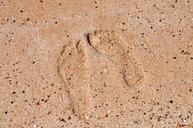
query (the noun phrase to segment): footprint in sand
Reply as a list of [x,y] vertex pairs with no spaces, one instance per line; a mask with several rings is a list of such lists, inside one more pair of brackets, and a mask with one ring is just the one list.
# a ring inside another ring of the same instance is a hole
[[88,54],[83,43],[83,42],[80,41],[76,43],[74,42],[70,42],[64,46],[64,47],[59,60],[59,74],[65,83],[66,87],[70,94],[72,109],[73,113],[80,118],[85,118],[86,120],[89,116],[91,111],[92,105],[92,101],[90,93],[90,87],[89,69],[89,63]]
[[89,43],[98,53],[107,57],[119,67],[121,72],[126,84],[130,86],[136,85],[137,83],[141,82],[144,77],[144,72],[142,67],[138,61],[134,52],[131,45],[133,40],[132,37],[123,37],[126,35],[124,35],[120,32],[111,31],[105,30],[107,31],[97,31],[88,34],[88,41]]
[[[82,119],[87,119],[91,116],[94,109],[94,101],[92,88],[93,90],[97,87],[102,89],[103,81],[110,81],[108,80],[103,80],[106,78],[111,78],[109,73],[107,77],[103,76],[101,77],[99,73],[102,68],[107,67],[110,71],[112,68],[111,76],[113,72],[113,77],[114,83],[111,79],[111,84],[120,85],[117,83],[120,83],[117,77],[122,77],[122,78],[126,85],[131,86],[138,84],[139,82],[143,80],[144,76],[143,68],[141,66],[135,56],[135,54],[130,44],[132,41],[132,37],[125,38],[122,33],[118,32],[110,31],[97,31],[87,34],[87,41],[80,41],[76,43],[70,42],[64,46],[64,47],[59,60],[59,73],[61,77],[64,81],[68,91],[69,91],[72,105],[72,109],[75,115]],[[117,90],[115,86],[112,86],[113,90]],[[105,97],[100,97],[103,102]],[[108,65],[107,60],[111,60]],[[109,67],[107,66],[114,66],[117,68]],[[122,75],[115,75],[120,73]],[[120,94],[121,97],[121,91]]]

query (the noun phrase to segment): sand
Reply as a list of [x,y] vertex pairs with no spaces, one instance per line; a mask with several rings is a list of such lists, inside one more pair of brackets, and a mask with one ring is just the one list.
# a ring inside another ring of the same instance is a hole
[[141,0],[137,1],[131,0],[43,0],[33,0],[17,1],[1,0],[0,5],[0,103],[0,128],[193,128],[193,8],[193,0],[166,0],[162,1],[158,0]]

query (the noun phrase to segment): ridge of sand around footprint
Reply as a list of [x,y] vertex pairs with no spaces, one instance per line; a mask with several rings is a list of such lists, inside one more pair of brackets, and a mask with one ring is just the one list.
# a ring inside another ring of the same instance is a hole
[[[113,97],[109,97],[108,93],[114,92],[116,95],[121,96],[122,91],[120,85],[126,85],[129,87],[136,85],[144,79],[144,73],[142,67],[135,56],[134,50],[129,43],[132,43],[132,38],[128,39],[124,38],[122,33],[118,32],[105,30],[104,31],[100,30],[102,31],[97,31],[87,34],[86,41],[70,42],[65,45],[61,54],[59,61],[59,73],[69,91],[71,100],[72,109],[73,113],[81,119],[87,119],[92,116],[92,112],[96,111],[94,107],[97,103],[107,101],[113,105]],[[105,83],[112,85],[108,90],[104,90],[103,87]],[[100,94],[101,92],[105,92],[105,94]],[[98,92],[95,90],[100,90]],[[113,108],[114,106],[110,107]]]

